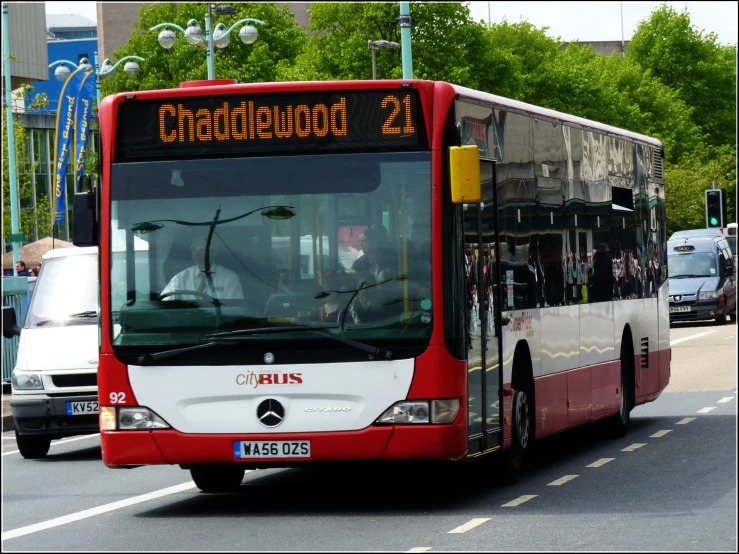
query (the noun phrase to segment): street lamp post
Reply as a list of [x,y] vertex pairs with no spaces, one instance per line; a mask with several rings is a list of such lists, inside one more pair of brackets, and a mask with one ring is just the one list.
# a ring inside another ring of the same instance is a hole
[[8,157],[11,212],[11,239],[13,254],[13,270],[16,275],[15,265],[20,259],[20,245],[22,238],[19,231],[19,224],[17,180],[15,161],[15,143],[13,117],[11,73],[10,66],[9,26],[8,19],[8,7],[7,2],[2,2],[3,16],[3,63],[5,70],[6,106],[7,114],[6,120],[8,139]]
[[368,40],[368,47],[372,52],[372,76],[373,80],[377,80],[376,71],[376,51],[382,49],[390,49],[399,47],[398,43],[388,41],[384,40],[375,40],[377,41]]
[[[182,32],[189,43],[206,49],[208,80],[215,80],[215,54],[214,47],[224,48],[229,44],[231,32],[239,25],[243,23],[252,23],[264,25],[262,21],[251,18],[247,18],[237,21],[228,30],[222,22],[212,29],[213,4],[208,3],[208,10],[205,16],[205,33],[204,37],[201,27],[195,19],[190,19],[186,30],[173,23],[164,23],[151,27],[150,32],[165,27],[158,35],[158,41],[162,47],[168,49],[173,47],[177,39],[176,34],[168,27],[172,27]],[[245,25],[239,32],[239,38],[246,44],[252,44],[258,39],[258,31],[253,25]],[[215,7],[215,14],[236,15],[236,9],[231,6],[220,5]]]
[[141,62],[146,61],[142,58],[137,56],[128,56],[123,58],[113,65],[109,59],[103,60],[102,69],[99,66],[98,52],[94,52],[95,67],[91,66],[87,58],[82,58],[78,64],[67,60],[59,60],[48,65],[49,69],[56,67],[55,76],[59,81],[65,82],[70,73],[70,69],[66,66],[71,66],[75,69],[82,67],[88,72],[94,69],[96,88],[97,101],[98,109],[101,101],[101,94],[100,79],[111,76],[116,70],[121,63],[126,62],[124,69],[124,73],[130,77],[134,77],[140,72],[140,68],[136,61],[127,61],[130,60],[137,60]]

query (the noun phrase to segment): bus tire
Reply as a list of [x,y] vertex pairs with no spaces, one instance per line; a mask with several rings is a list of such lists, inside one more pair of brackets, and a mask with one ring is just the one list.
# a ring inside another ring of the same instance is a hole
[[50,446],[51,438],[46,436],[22,435],[20,436],[16,428],[15,433],[16,442],[19,450],[23,458],[30,459],[38,459],[45,458],[48,453]]
[[194,468],[190,469],[192,478],[196,485],[201,491],[209,493],[219,493],[236,491],[240,486],[245,472],[245,468],[235,467],[228,467],[226,468]]
[[511,437],[511,444],[509,448],[500,453],[500,461],[498,469],[499,480],[503,484],[513,484],[522,474],[525,457],[532,451],[535,434],[535,406],[533,377],[528,349],[520,348],[514,356],[514,375],[512,384],[515,390],[512,400]]
[[633,346],[625,331],[622,341],[620,363],[621,367],[620,376],[620,390],[621,390],[619,411],[617,413],[606,420],[609,433],[613,438],[620,438],[625,436],[628,430],[630,423],[630,413],[634,404],[633,394],[634,386],[634,363]]

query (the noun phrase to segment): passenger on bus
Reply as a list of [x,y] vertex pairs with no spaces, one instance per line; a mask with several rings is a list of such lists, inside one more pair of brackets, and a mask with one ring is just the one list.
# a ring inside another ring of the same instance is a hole
[[381,225],[375,225],[365,230],[360,236],[360,244],[362,248],[363,255],[357,259],[352,265],[353,270],[359,272],[367,272],[376,278],[381,271],[388,269],[392,269],[397,266],[397,262],[390,246],[387,229]]
[[243,293],[239,278],[234,272],[220,265],[213,263],[218,253],[218,245],[215,239],[211,241],[209,256],[212,287],[208,281],[205,271],[205,258],[207,239],[202,236],[194,236],[190,242],[190,248],[193,265],[181,271],[174,276],[162,291],[162,295],[176,291],[191,291],[199,294],[179,294],[167,296],[162,300],[190,300],[203,299],[203,296],[221,300],[228,299],[243,299]]
[[592,293],[594,302],[610,301],[613,297],[614,284],[613,263],[613,259],[607,244],[601,243],[599,251],[594,254],[593,261],[593,273],[592,282],[593,280]]

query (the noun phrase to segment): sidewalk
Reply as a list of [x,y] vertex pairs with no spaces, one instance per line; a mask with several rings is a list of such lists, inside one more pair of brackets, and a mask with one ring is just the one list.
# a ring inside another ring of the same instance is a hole
[[11,387],[10,383],[3,383],[2,400],[2,410],[3,428],[3,432],[11,430],[14,430],[14,427],[11,410],[9,402],[11,393]]

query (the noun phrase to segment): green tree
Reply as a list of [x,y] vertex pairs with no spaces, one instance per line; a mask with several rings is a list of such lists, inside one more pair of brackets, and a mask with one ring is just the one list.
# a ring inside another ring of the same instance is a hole
[[526,21],[513,24],[504,21],[492,26],[488,33],[490,48],[500,52],[507,52],[514,67],[513,78],[504,86],[508,91],[507,97],[659,138],[663,143],[669,160],[676,161],[686,152],[691,151],[701,142],[701,129],[691,118],[691,111],[672,89],[663,84],[650,73],[634,62],[616,55],[608,57],[593,52],[590,47],[571,43],[564,49],[561,40],[548,37],[545,28],[538,29]]
[[[114,52],[117,59],[132,55],[140,56],[147,61],[140,63],[142,70],[136,78],[129,78],[121,71],[101,83],[103,95],[127,91],[177,88],[181,82],[195,80],[207,79],[207,64],[206,51],[187,42],[181,32],[175,31],[178,40],[170,50],[159,46],[157,39],[161,29],[150,33],[150,28],[161,23],[173,23],[185,29],[190,19],[196,19],[204,30],[206,5],[202,3],[182,2],[145,4],[141,8],[139,21],[135,22],[135,28],[127,44]],[[263,26],[255,25],[259,32],[259,39],[251,45],[244,44],[237,36],[240,26],[232,32],[230,43],[226,48],[215,48],[215,72],[218,79],[235,79],[242,83],[276,81],[278,68],[292,64],[297,55],[302,51],[308,37],[286,5],[279,10],[274,3],[235,3],[237,14],[232,16],[219,15],[214,17],[216,24],[222,22],[229,28],[236,21],[249,17],[266,22]]]
[[726,188],[727,204],[727,215],[729,222],[736,222],[736,146],[725,145],[718,147],[699,147],[692,155],[684,157],[679,164],[665,163],[665,190],[668,230],[668,235],[679,230],[705,228],[705,190],[712,188],[712,181],[716,179],[718,188]]
[[710,33],[706,34],[691,25],[687,8],[680,13],[664,3],[646,19],[640,23],[628,47],[628,56],[653,74],[663,83],[674,90],[685,103],[694,109],[695,116],[706,134],[708,143],[713,145],[736,144],[736,45],[725,46],[718,43],[716,34]]
[[[489,49],[483,26],[471,20],[468,6],[460,3],[412,3],[411,14],[414,21],[412,36],[413,74],[415,79],[443,80],[478,89],[491,90],[496,84],[507,83],[513,79],[513,68],[509,55]],[[400,29],[396,22],[400,12],[398,3],[356,3],[316,3],[311,6],[311,29],[314,34],[310,37],[306,48],[293,65],[282,67],[279,77],[283,80],[351,80],[372,78],[372,54],[368,47],[368,40],[387,40],[401,44]],[[378,79],[402,79],[402,52],[400,48],[376,52]]]
[[[19,210],[19,230],[30,239],[34,234],[40,237],[49,236],[52,226],[51,203],[46,195],[36,194],[36,210],[24,207],[30,205],[32,197],[32,174],[38,170],[38,163],[30,164],[28,131],[14,117],[13,121],[15,152],[15,162]],[[10,179],[8,145],[7,112],[3,109],[2,118],[3,164],[2,178],[3,210],[3,236],[6,242],[9,242],[12,229],[10,191]],[[14,93],[16,100],[23,100],[33,91],[33,87],[24,84],[20,93]],[[37,94],[35,102],[31,103],[29,107],[42,107],[46,101],[45,97]]]

